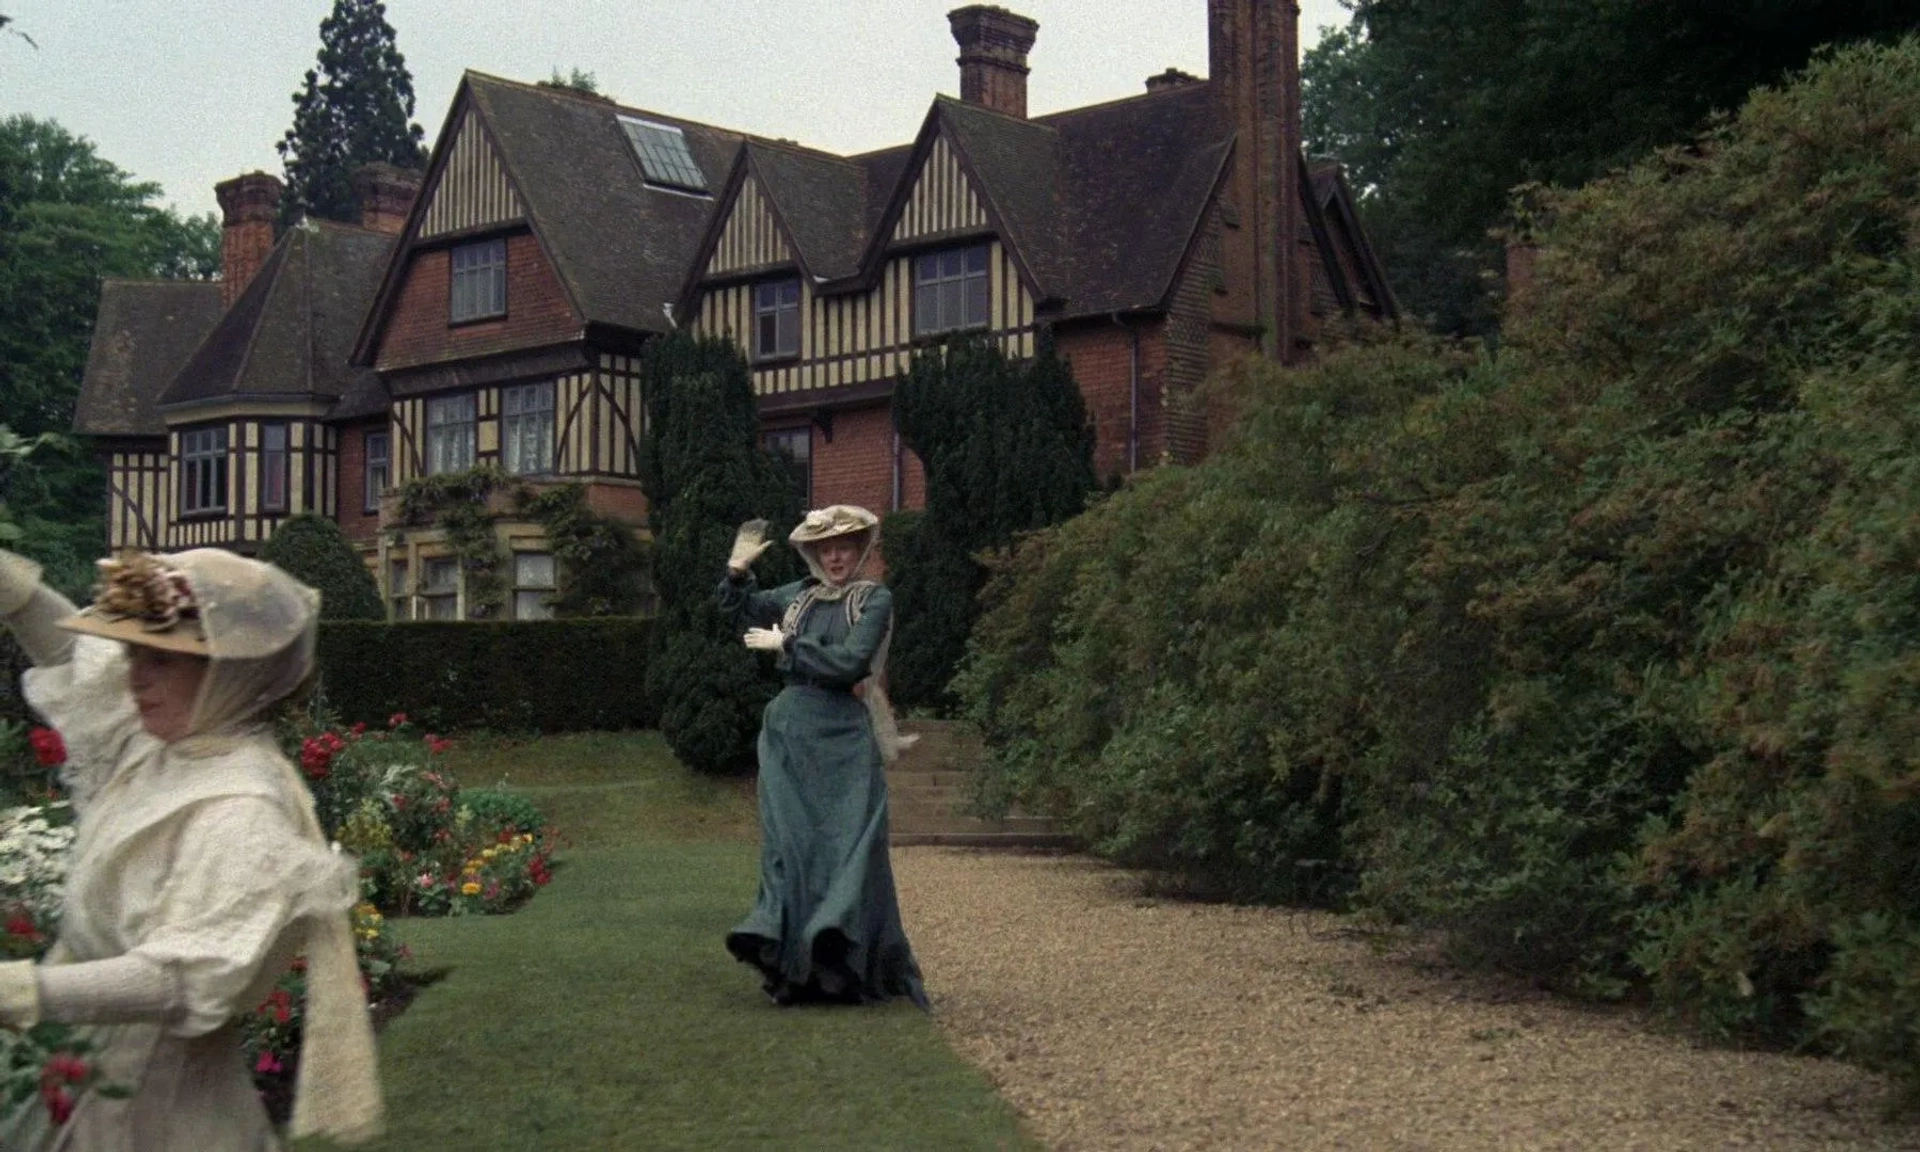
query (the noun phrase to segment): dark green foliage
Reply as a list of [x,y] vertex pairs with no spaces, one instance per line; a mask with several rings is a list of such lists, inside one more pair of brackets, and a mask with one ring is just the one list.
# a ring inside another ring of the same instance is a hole
[[393,713],[403,712],[424,729],[442,734],[479,728],[510,733],[618,730],[651,726],[655,719],[643,690],[653,626],[648,619],[611,617],[594,619],[502,622],[322,622],[319,633],[320,685],[328,707],[345,724],[363,722],[382,728]]
[[316,68],[306,72],[302,89],[291,97],[296,110],[292,126],[276,146],[286,169],[281,214],[283,224],[308,216],[358,223],[362,213],[352,185],[353,172],[374,161],[417,170],[426,162],[422,128],[411,121],[416,104],[411,79],[380,0],[337,0],[320,27],[321,44]]
[[385,620],[385,611],[374,577],[332,520],[312,513],[300,513],[284,521],[260,550],[259,559],[275,564],[321,593],[321,618],[329,620]]
[[1498,250],[1486,232],[1505,223],[1509,188],[1528,182],[1573,186],[1696,133],[1710,113],[1736,109],[1754,86],[1779,83],[1823,45],[1869,38],[1888,40],[1920,28],[1920,12],[1902,0],[1731,0],[1695,5],[1650,4],[1635,0],[1357,0],[1349,27],[1326,35],[1303,59],[1303,114],[1309,151],[1343,160],[1364,197],[1368,228],[1403,305],[1448,331],[1487,331],[1497,321],[1484,272],[1498,268]]
[[993,793],[1068,816],[1105,851],[1260,894],[1303,895],[1303,875],[1352,876],[1362,904],[1443,935],[1458,957],[1612,995],[1645,981],[1660,1004],[1710,1034],[1818,1045],[1920,1081],[1920,548],[1920,229],[1920,40],[1825,56],[1792,88],[1759,93],[1721,129],[1577,191],[1539,195],[1537,281],[1493,358],[1401,341],[1335,353],[1309,369],[1245,381],[1238,441],[1195,469],[1160,469],[1059,528],[1031,537],[1000,570],[957,688],[994,748]]
[[[650,425],[642,465],[653,534],[653,577],[660,604],[655,648],[649,659],[647,687],[663,733],[681,761],[700,773],[750,772],[761,713],[776,687],[761,659],[740,643],[739,629],[717,611],[715,596],[738,524],[755,517],[770,519],[772,538],[780,541],[799,517],[798,503],[782,462],[759,448],[750,374],[738,348],[730,339],[677,333],[649,344],[644,369]],[[776,544],[756,566],[763,588],[796,577],[799,569],[790,549]]]
[[208,279],[218,268],[218,225],[211,216],[183,218],[156,205],[160,186],[138,181],[97,154],[92,144],[49,121],[21,115],[0,119],[0,427],[39,449],[29,455],[7,452],[0,462],[0,500],[23,533],[12,547],[46,564],[52,582],[71,593],[91,582],[91,564],[103,549],[105,476],[93,455],[66,437],[71,432],[103,277]]
[[649,560],[647,548],[628,524],[593,512],[587,503],[586,486],[566,483],[520,501],[520,511],[542,523],[560,570],[560,587],[550,603],[557,616],[566,617],[633,615],[650,608],[651,592],[647,577]]
[[495,832],[507,832],[515,834],[538,832],[544,825],[543,816],[535,803],[522,794],[501,789],[469,788],[460,790],[459,801],[461,806],[470,810],[476,823]]
[[1068,365],[1057,354],[1049,334],[1043,334],[1035,359],[1024,364],[1009,360],[995,345],[977,337],[960,337],[916,355],[894,399],[894,418],[903,440],[924,463],[927,480],[927,510],[903,548],[897,540],[886,547],[890,568],[898,562],[905,574],[894,588],[899,620],[889,671],[891,693],[902,706],[944,708],[952,703],[947,687],[963,653],[986,574],[975,558],[982,551],[1006,546],[1017,533],[1056,523],[1079,512],[1095,485],[1092,465],[1093,431]]

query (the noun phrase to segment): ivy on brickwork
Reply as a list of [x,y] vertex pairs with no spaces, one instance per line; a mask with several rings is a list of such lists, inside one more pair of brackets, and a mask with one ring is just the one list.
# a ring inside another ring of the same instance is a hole
[[569,483],[540,488],[490,465],[464,471],[418,477],[403,484],[398,491],[396,540],[405,529],[434,526],[442,530],[462,570],[470,616],[494,617],[506,604],[508,557],[495,526],[507,513],[541,524],[558,565],[559,584],[552,604],[558,616],[628,615],[641,611],[648,601],[647,550],[625,523],[590,511],[583,484]]

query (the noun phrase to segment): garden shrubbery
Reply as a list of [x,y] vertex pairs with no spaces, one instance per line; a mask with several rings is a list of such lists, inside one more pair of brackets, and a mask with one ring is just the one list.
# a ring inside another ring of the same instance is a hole
[[1251,370],[1225,383],[1242,407],[1236,440],[1198,468],[1158,470],[1063,526],[1032,536],[1000,563],[957,690],[994,748],[991,793],[1066,816],[1107,852],[1242,895],[1287,898],[1343,893],[1398,920],[1438,930],[1459,957],[1607,994],[1644,982],[1663,1006],[1711,1034],[1812,1043],[1920,1079],[1920,506],[1920,41],[1832,53],[1789,89],[1766,91],[1702,139],[1581,189],[1532,195],[1537,280],[1517,298],[1497,357],[1400,338],[1366,339],[1304,371]]
[[650,726],[656,717],[645,688],[654,621],[637,617],[596,617],[530,621],[324,621],[319,628],[318,653],[322,688],[329,708],[344,719],[379,724],[393,712],[403,712],[440,731],[472,730],[552,732],[631,729]]

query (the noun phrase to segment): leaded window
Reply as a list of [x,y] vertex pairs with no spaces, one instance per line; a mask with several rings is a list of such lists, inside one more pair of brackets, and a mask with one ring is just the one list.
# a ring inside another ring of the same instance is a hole
[[800,285],[797,277],[757,284],[754,291],[755,335],[754,355],[756,359],[770,359],[797,356],[800,350]]
[[456,557],[437,557],[424,560],[418,599],[422,610],[418,617],[429,620],[455,620],[459,618],[458,610],[459,563]]
[[988,249],[984,244],[964,248],[948,249],[919,256],[914,259],[914,331],[917,336],[985,326],[989,319]]
[[554,424],[554,384],[549,382],[506,387],[502,394],[502,445],[504,470],[514,474],[534,474],[551,472],[553,468]]
[[364,455],[365,463],[364,486],[364,510],[369,513],[378,511],[382,494],[391,484],[391,463],[390,434],[385,431],[368,431],[364,437]]
[[475,395],[471,392],[457,395],[428,398],[426,405],[426,470],[429,475],[465,471],[474,466],[477,423]]
[[456,246],[451,254],[450,321],[454,323],[504,316],[507,309],[507,245],[504,237]]
[[191,430],[181,434],[181,510],[184,515],[225,511],[227,507],[228,473],[228,429],[224,426]]
[[551,601],[557,587],[555,562],[552,554],[523,552],[514,554],[513,585],[513,620],[540,620],[553,618],[554,613]]
[[266,423],[260,427],[260,494],[262,511],[283,512],[288,509],[288,426],[283,423]]

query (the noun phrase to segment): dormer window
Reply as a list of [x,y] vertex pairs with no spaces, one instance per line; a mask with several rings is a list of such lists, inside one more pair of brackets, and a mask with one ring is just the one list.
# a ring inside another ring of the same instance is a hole
[[624,116],[617,118],[620,126],[641,165],[646,182],[653,186],[701,195],[709,193],[705,175],[692,158],[684,131],[678,127]]
[[800,349],[800,285],[797,277],[759,283],[754,287],[754,358],[760,361],[798,356]]
[[457,323],[505,316],[507,308],[506,242],[503,237],[454,247],[451,254],[450,322]]
[[985,326],[989,320],[988,251],[986,244],[969,247],[941,250],[916,257],[914,261],[914,335],[920,336]]

